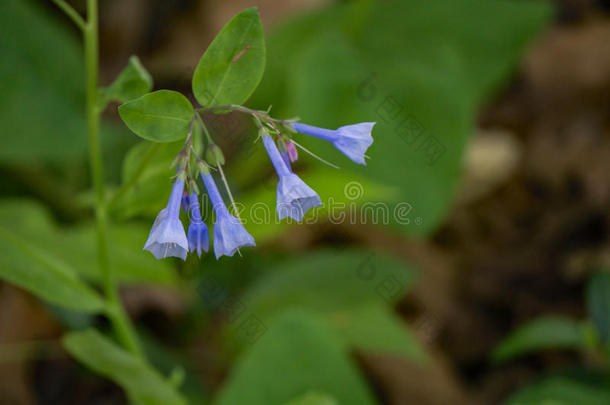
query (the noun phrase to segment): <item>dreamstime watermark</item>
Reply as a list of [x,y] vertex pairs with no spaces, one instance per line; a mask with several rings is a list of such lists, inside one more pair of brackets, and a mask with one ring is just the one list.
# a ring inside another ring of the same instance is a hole
[[[318,222],[322,219],[334,224],[362,224],[385,225],[393,224],[406,225],[412,224],[421,225],[423,222],[421,217],[416,217],[412,220],[410,214],[413,208],[409,202],[400,202],[393,204],[383,202],[361,201],[364,197],[364,187],[358,181],[351,181],[345,184],[343,191],[345,199],[336,199],[332,196],[322,202],[322,206],[309,210],[307,217],[300,222],[288,217],[280,221],[276,212],[284,210],[295,210],[295,205],[277,207],[275,203],[259,201],[247,207],[243,204],[236,202],[236,208],[243,225],[252,224],[258,225],[263,224],[297,223],[313,224]],[[202,216],[205,221],[212,215],[212,211],[204,201],[209,197],[203,194]]]
[[233,295],[216,279],[209,275],[202,279],[197,288],[197,290],[204,301],[209,307],[218,311],[223,319],[229,324],[235,327],[237,338],[248,344],[254,344],[267,330],[265,324],[254,314],[247,310],[246,306],[240,299]]
[[427,134],[423,126],[412,114],[406,113],[403,105],[393,95],[388,94],[379,102],[376,80],[377,75],[373,72],[361,82],[359,84],[356,89],[357,97],[363,102],[367,103],[375,101],[380,103],[375,107],[376,114],[382,122],[388,125],[394,126],[394,131],[409,147],[413,147],[416,152],[425,154],[429,167],[433,165],[446,153],[446,148],[436,137],[431,134]]
[[370,253],[359,263],[354,270],[355,275],[360,281],[368,283],[374,283],[373,287],[377,295],[386,301],[391,302],[401,297],[404,293],[406,286],[405,280],[400,280],[396,274],[387,274],[382,271],[380,272],[375,262],[375,253]]

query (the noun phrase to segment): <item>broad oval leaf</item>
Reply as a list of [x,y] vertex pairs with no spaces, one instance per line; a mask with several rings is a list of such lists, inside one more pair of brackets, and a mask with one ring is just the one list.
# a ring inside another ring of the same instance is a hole
[[605,272],[601,272],[593,276],[588,286],[587,293],[587,303],[590,320],[594,323],[600,340],[604,343],[610,343],[610,273]]
[[428,359],[424,349],[415,336],[402,319],[394,313],[391,307],[378,303],[370,303],[361,307],[329,314],[327,318],[330,324],[349,347],[367,353],[384,354],[405,357],[403,358],[424,364]]
[[316,391],[326,393],[342,404],[372,405],[376,403],[363,377],[345,349],[320,317],[306,311],[290,310],[279,315],[268,323],[268,330],[250,348],[238,362],[230,377],[213,403],[217,405],[259,405],[282,404],[308,392]]
[[119,106],[119,114],[129,129],[142,138],[156,142],[170,142],[182,139],[187,136],[194,113],[193,107],[187,98],[178,92],[167,90],[160,90],[148,94]]
[[[409,267],[390,256],[356,251],[322,250],[281,262],[263,276],[246,291],[240,301],[247,310],[237,314],[233,322],[227,323],[225,344],[238,352],[248,340],[242,337],[241,323],[249,314],[253,314],[264,323],[287,308],[298,308],[314,312],[323,316],[338,333],[345,345],[368,351],[397,354],[416,360],[424,360],[424,352],[391,312],[391,305],[403,297],[412,285],[415,275]],[[210,301],[215,289],[208,286],[200,291],[205,301]]]
[[28,241],[15,235],[8,229],[0,226],[0,279],[4,279],[21,287],[49,302],[70,309],[91,312],[102,312],[105,304],[102,298],[91,288],[79,279],[72,268],[48,252],[36,248],[29,245]]
[[133,403],[145,405],[186,405],[185,399],[155,370],[151,366],[120,347],[95,330],[91,329],[83,331],[70,333],[64,336],[62,340],[63,345],[68,352],[78,360],[94,371],[114,381],[124,389]]
[[266,52],[262,25],[257,8],[249,8],[240,13],[227,23],[212,42],[200,60],[195,71],[192,82],[193,93],[200,104],[205,107],[232,104],[241,104],[246,101],[258,85],[264,73]]
[[492,355],[493,361],[500,362],[531,352],[544,349],[569,348],[578,348],[584,346],[585,342],[585,332],[584,325],[578,321],[563,317],[553,317],[549,316],[536,319],[522,326],[513,332],[497,346]]
[[286,307],[299,307],[325,314],[333,313],[348,309],[358,308],[367,303],[386,303],[390,305],[402,298],[411,287],[415,278],[415,273],[410,267],[390,256],[363,251],[347,250],[322,250],[282,262],[248,289],[243,298],[251,310],[261,317],[268,316]]

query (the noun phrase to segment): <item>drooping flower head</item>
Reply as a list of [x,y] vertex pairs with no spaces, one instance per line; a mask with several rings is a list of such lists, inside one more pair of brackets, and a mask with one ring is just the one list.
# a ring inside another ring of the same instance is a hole
[[365,158],[366,150],[373,144],[373,139],[371,134],[375,122],[364,122],[351,125],[343,126],[335,130],[331,130],[308,125],[299,123],[293,123],[292,126],[296,131],[322,139],[332,143],[336,148],[353,161],[359,164],[366,165]]
[[152,227],[148,238],[143,249],[149,251],[158,259],[169,257],[177,257],[185,260],[188,250],[188,243],[184,228],[179,218],[181,200],[184,187],[184,180],[179,177],[174,183],[167,206],[158,215]]
[[191,213],[191,221],[187,233],[189,249],[190,252],[197,251],[198,256],[201,257],[202,251],[208,252],[209,246],[209,233],[207,225],[202,220],[200,211],[200,207],[197,194],[193,191],[189,196],[189,205]]
[[255,246],[254,238],[249,234],[238,219],[229,212],[220,194],[212,176],[208,173],[202,171],[201,176],[213,206],[216,218],[213,230],[213,244],[215,255],[217,259],[223,255],[229,256],[233,256],[239,248],[247,246]]
[[279,178],[277,189],[277,213],[280,220],[286,217],[290,217],[297,221],[301,221],[305,213],[310,209],[314,207],[321,206],[321,200],[315,191],[308,186],[295,174],[291,170],[282,157],[273,139],[267,134],[262,134],[263,143]]

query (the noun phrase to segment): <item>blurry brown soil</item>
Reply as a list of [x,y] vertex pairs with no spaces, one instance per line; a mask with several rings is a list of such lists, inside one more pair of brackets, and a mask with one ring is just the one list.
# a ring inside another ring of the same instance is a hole
[[[437,360],[427,369],[393,359],[366,355],[357,355],[379,396],[388,404],[497,404],[517,387],[546,372],[574,362],[585,361],[575,354],[554,352],[528,356],[497,367],[488,360],[489,353],[504,336],[522,322],[543,314],[563,314],[583,318],[583,284],[593,267],[610,264],[608,241],[610,190],[610,26],[608,1],[577,0],[557,2],[557,22],[532,46],[511,82],[480,114],[478,134],[471,141],[457,204],[431,241],[405,241],[381,230],[358,227],[302,227],[295,235],[302,249],[333,237],[396,253],[415,263],[423,272],[415,292],[398,307]],[[188,80],[199,54],[225,19],[248,2],[134,0],[107,2],[102,11],[102,71],[106,83],[122,68],[130,54],[138,53],[157,79],[156,86],[189,89]],[[117,387],[88,373],[65,356],[57,344],[61,329],[31,297],[3,283],[0,292],[0,342],[36,341],[32,347],[15,347],[12,361],[0,364],[0,404],[118,404],[126,401]],[[130,313],[162,336],[157,317],[168,323],[183,309],[175,296],[157,291],[128,291]],[[324,1],[259,1],[266,24],[292,10]],[[296,247],[289,242],[276,242],[287,249]]]

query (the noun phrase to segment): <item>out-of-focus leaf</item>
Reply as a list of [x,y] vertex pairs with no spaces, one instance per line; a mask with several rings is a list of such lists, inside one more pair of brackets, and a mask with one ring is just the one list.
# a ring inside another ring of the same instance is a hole
[[159,374],[151,367],[142,360],[134,356],[120,347],[92,328],[84,331],[68,333],[62,340],[63,345],[69,353],[92,370],[112,380],[121,386],[127,393],[131,401],[138,404],[147,405],[186,405],[184,398]]
[[0,65],[0,119],[2,135],[2,146],[0,150],[0,161],[14,163],[49,161],[62,162],[66,159],[78,157],[85,153],[87,144],[84,108],[84,71],[77,36],[70,33],[62,23],[51,16],[37,0],[2,0],[0,4],[0,52],[2,58]]
[[558,375],[549,377],[542,380],[526,386],[522,388],[512,395],[505,403],[505,405],[603,405],[610,403],[610,386],[606,383],[594,382],[578,379],[574,377]]
[[325,394],[319,393],[309,393],[292,401],[284,405],[338,405],[337,401],[331,397]]
[[29,240],[18,237],[10,229],[0,225],[0,277],[25,289],[45,300],[58,305],[71,309],[89,312],[101,312],[105,305],[103,299],[91,288],[85,284],[77,277],[76,272],[68,265],[60,260],[51,253],[32,246]]
[[243,104],[256,88],[263,75],[265,64],[265,45],[262,25],[257,8],[250,8],[241,12],[225,25],[210,45],[200,60],[194,74],[192,83],[193,93],[201,105],[205,107],[232,104]]
[[122,185],[118,195],[112,201],[111,212],[121,218],[127,218],[136,215],[145,215],[153,217],[166,205],[170,194],[174,172],[170,167],[172,162],[183,146],[182,142],[163,144],[152,144],[148,142],[141,142],[130,149],[123,162],[122,175]]
[[604,343],[610,343],[610,273],[606,272],[600,272],[594,275],[589,283],[587,291],[587,303],[590,320],[594,323],[600,340]]
[[327,393],[341,404],[368,405],[376,403],[358,370],[336,337],[328,328],[322,319],[307,312],[295,311],[287,311],[268,323],[268,329],[240,359],[214,402],[217,405],[259,405],[282,404],[311,391]]
[[[399,323],[392,325],[393,320],[389,307],[403,297],[414,281],[414,272],[404,264],[388,256],[364,252],[323,250],[292,259],[282,261],[277,264],[246,290],[242,298],[234,300],[226,300],[225,311],[232,312],[232,321],[226,324],[224,341],[228,349],[238,351],[250,340],[244,339],[242,325],[249,317],[254,317],[263,324],[280,312],[288,308],[305,309],[323,315],[342,335],[346,345],[366,350],[399,354],[418,360],[422,358],[419,347]],[[369,328],[378,328],[378,336],[373,332],[358,336],[350,335],[350,331],[356,333]],[[388,313],[373,313],[375,308],[388,308]],[[356,325],[355,319],[362,316],[362,323]],[[384,334],[385,341],[374,342]],[[369,312],[365,309],[368,304],[373,305]],[[376,317],[384,315],[385,319]]]
[[[93,223],[86,223],[75,226],[61,228],[56,225],[46,210],[36,202],[25,200],[5,200],[0,202],[0,226],[10,230],[15,235],[27,241],[29,245],[52,253],[84,277],[93,281],[100,280],[100,276],[96,253],[96,242],[95,227]],[[149,232],[149,225],[133,224],[111,224],[109,231],[109,263],[116,279],[122,283],[141,282],[172,284],[177,280],[169,264],[155,259],[142,249]]]
[[327,316],[332,326],[336,328],[347,345],[363,352],[398,356],[402,356],[408,359],[423,362],[426,358],[424,350],[407,326],[388,306],[380,304],[371,304],[358,308],[332,313]]
[[[195,358],[185,358],[183,354],[175,349],[182,349],[178,347],[169,347],[163,344],[147,333],[143,330],[139,330],[138,336],[139,340],[143,347],[146,357],[152,366],[161,373],[168,376],[168,380],[172,383],[176,380],[181,380],[175,386],[180,388],[180,391],[187,400],[189,404],[204,405],[209,404],[210,398],[209,388],[204,387],[204,383],[201,379]],[[192,315],[199,317],[201,312]]]
[[300,257],[280,262],[276,267],[246,291],[243,298],[245,305],[258,316],[264,318],[286,307],[302,307],[322,313],[332,313],[342,310],[356,308],[368,302],[376,303],[384,302],[390,305],[400,299],[410,288],[414,279],[414,272],[403,263],[385,255],[356,251],[341,251],[323,250],[323,251],[308,253]]
[[180,93],[168,90],[159,90],[127,102],[119,107],[119,114],[129,129],[142,138],[155,142],[172,142],[182,139],[187,136],[194,113],[193,107],[187,98]]
[[450,203],[458,178],[464,146],[474,126],[476,110],[482,101],[504,81],[530,39],[541,29],[550,16],[549,6],[539,2],[524,2],[468,0],[428,2],[413,1],[351,2],[334,5],[288,22],[269,38],[269,63],[259,90],[253,97],[253,104],[260,109],[273,103],[275,116],[299,116],[305,123],[330,128],[361,121],[378,121],[373,131],[374,143],[367,153],[370,157],[366,168],[352,164],[328,143],[297,134],[297,140],[324,157],[340,164],[343,169],[401,189],[399,199],[387,201],[392,208],[399,202],[409,203],[413,211],[409,223],[393,222],[406,232],[425,235],[436,228]]
[[138,57],[134,55],[130,57],[128,64],[109,87],[101,89],[100,103],[102,106],[106,105],[109,101],[114,100],[124,103],[144,95],[152,90],[153,84],[153,80],[150,74],[141,63]]
[[570,348],[582,348],[585,344],[585,334],[584,323],[563,317],[542,317],[529,322],[515,330],[497,346],[492,355],[493,361],[504,361],[528,353],[545,349]]

